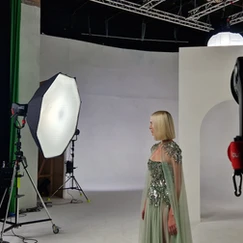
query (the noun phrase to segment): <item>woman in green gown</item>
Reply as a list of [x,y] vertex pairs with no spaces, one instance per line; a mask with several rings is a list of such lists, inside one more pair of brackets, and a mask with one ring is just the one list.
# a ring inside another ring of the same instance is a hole
[[192,239],[186,193],[183,174],[181,149],[179,147],[173,140],[175,136],[174,124],[173,119],[170,113],[166,111],[158,111],[153,113],[150,120],[150,128],[152,135],[156,141],[161,141],[152,146],[151,151],[151,155],[148,161],[147,168],[148,166],[146,184],[143,194],[141,212],[142,210],[142,216],[140,228],[140,243],[192,243]]

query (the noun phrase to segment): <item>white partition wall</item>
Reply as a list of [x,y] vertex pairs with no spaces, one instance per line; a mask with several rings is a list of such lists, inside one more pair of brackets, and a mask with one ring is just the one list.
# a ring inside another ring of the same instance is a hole
[[[20,44],[20,59],[19,82],[19,103],[23,104],[28,103],[39,86],[40,78],[40,68],[39,64],[40,52],[40,8],[23,4],[21,6],[21,21]],[[37,176],[38,150],[36,145],[31,135],[28,125],[21,131],[22,139],[21,138],[22,145],[22,149],[28,161],[28,171],[36,184],[37,184]],[[20,198],[20,209],[23,209],[35,207],[37,198],[36,194],[26,173],[24,173],[24,177],[21,178],[20,193],[26,196]],[[25,172],[21,165],[21,173]]]
[[[243,56],[243,47],[205,47],[201,48],[182,48],[179,52],[179,142],[183,151],[184,171],[187,190],[190,218],[193,224],[200,222],[200,163],[201,157],[200,146],[200,136],[201,126],[204,118],[213,107],[227,100],[233,100],[230,88],[230,78],[237,56]],[[226,151],[222,150],[220,156],[225,156],[226,161],[227,159]],[[217,171],[215,171],[215,180],[218,178]],[[221,144],[220,138],[216,142]],[[231,176],[232,171],[229,171],[229,176]],[[227,112],[224,116],[227,117]]]

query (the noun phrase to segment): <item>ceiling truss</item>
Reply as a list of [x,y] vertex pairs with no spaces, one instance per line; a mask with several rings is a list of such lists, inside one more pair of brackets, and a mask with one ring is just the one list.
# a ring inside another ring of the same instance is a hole
[[[144,4],[138,4],[125,0],[89,0],[94,2],[119,9],[137,14],[149,17],[156,19],[191,28],[206,32],[210,32],[213,29],[210,24],[204,23],[206,22],[199,21],[200,18],[235,3],[240,0],[222,0],[221,2],[213,0],[206,3],[198,7],[193,9],[188,12],[189,16],[187,18],[182,16],[159,10],[160,9],[155,9],[156,6],[166,1],[167,0],[147,0],[142,3]],[[243,22],[243,11],[232,15],[228,17],[230,25],[234,25]]]
[[152,9],[161,3],[167,1],[165,0],[149,0],[142,5],[141,6],[140,8],[149,10]]
[[160,20],[187,27],[195,29],[206,32],[213,30],[213,29],[210,24],[209,24],[192,19],[188,19],[182,16],[181,16],[167,12],[156,9],[154,7],[164,1],[160,0],[149,0],[148,2],[141,5],[129,1],[123,0],[89,0],[100,4],[101,4],[119,9],[141,15]]
[[232,15],[228,17],[229,19],[229,21],[230,25],[234,25],[239,23],[242,22],[243,22],[243,11]]
[[227,6],[235,3],[239,1],[240,0],[226,0],[219,3],[216,3],[215,0],[214,0],[202,5],[201,5],[198,7],[193,9],[188,12],[189,16],[188,19],[192,19],[197,20],[204,16],[216,11],[223,8]]

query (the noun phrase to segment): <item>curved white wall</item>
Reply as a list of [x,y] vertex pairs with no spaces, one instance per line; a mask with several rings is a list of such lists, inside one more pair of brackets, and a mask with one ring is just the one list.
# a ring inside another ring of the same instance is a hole
[[[230,90],[230,76],[237,57],[243,55],[243,47],[205,47],[201,48],[181,48],[179,54],[179,139],[180,145],[183,151],[185,180],[186,184],[189,204],[189,209],[191,220],[194,223],[200,222],[200,143],[200,132],[203,119],[211,108],[224,101],[233,99]],[[222,142],[220,138],[217,141],[220,145]],[[225,142],[229,143],[233,138]],[[221,155],[226,157],[226,153]]]
[[84,190],[125,190],[140,189],[144,186],[146,165],[151,146],[154,142],[149,131],[149,119],[152,112],[162,109],[168,109],[175,118],[176,130],[178,126],[178,53],[163,53],[145,52],[108,47],[89,43],[46,36],[41,36],[41,79],[45,80],[60,71],[76,77],[83,102],[78,126],[81,132],[75,147],[75,162],[78,168],[74,173]]

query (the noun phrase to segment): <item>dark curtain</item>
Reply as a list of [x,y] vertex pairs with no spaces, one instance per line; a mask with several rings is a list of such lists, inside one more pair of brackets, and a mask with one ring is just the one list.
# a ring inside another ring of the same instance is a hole
[[[0,100],[1,108],[0,131],[1,134],[0,139],[1,144],[0,149],[1,149],[0,154],[0,167],[2,167],[4,160],[7,164],[9,161],[9,154],[10,132],[10,74],[10,46],[11,20],[11,16],[10,1],[1,1],[1,12],[5,14],[0,14],[0,22],[1,36],[0,41],[1,53],[0,57],[1,75],[1,80],[0,78],[1,86],[1,91]],[[6,200],[5,200],[1,209],[0,210],[0,218],[2,218],[6,209]],[[4,190],[0,186],[0,201],[2,197]]]

